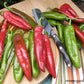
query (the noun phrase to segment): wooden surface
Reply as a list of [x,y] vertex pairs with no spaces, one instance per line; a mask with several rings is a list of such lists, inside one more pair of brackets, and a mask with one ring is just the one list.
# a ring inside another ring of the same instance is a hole
[[[57,7],[59,8],[63,3],[67,3],[71,5],[71,6],[77,13],[81,18],[82,16],[83,18],[84,14],[74,3],[69,0],[25,0],[21,2],[11,6],[12,7],[14,7],[20,10],[21,11],[22,11],[29,15],[33,18],[32,9],[37,8],[41,9],[41,11],[47,11],[47,8],[50,7],[52,8]],[[23,77],[20,83],[16,83],[13,76],[13,71],[12,67],[10,67],[4,80],[3,84],[37,84],[41,81],[45,79],[48,75],[49,74],[47,70],[46,71],[45,73],[40,71],[40,74],[39,74],[38,78],[33,78],[32,76],[32,81],[28,81],[25,76]],[[55,62],[55,66],[57,64],[58,54],[58,50],[53,40],[51,39],[50,39],[53,52]],[[1,22],[3,18],[0,16],[0,20]],[[5,10],[7,9],[2,9]]]

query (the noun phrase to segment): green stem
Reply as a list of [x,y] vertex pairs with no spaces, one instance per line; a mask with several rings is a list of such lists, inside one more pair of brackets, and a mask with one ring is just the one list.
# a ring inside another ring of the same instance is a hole
[[49,10],[52,11],[52,8],[48,7],[47,9],[51,9]]
[[69,25],[71,25],[71,18],[69,21]]
[[9,8],[6,4],[8,3],[6,2],[4,2],[4,7],[8,9],[10,12],[12,9],[13,8]]
[[43,18],[42,16],[39,20],[39,22],[38,26],[42,26],[41,21]]

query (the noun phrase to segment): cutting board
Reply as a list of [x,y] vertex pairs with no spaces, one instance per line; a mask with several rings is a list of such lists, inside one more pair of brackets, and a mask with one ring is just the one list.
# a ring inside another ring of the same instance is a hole
[[[21,11],[22,11],[29,15],[33,18],[32,9],[37,8],[41,9],[41,11],[47,11],[47,8],[50,7],[52,8],[57,7],[59,8],[63,3],[67,3],[71,5],[71,6],[77,13],[81,18],[82,16],[83,18],[84,14],[71,0],[25,0],[21,2],[11,6],[9,7],[14,7],[20,10]],[[5,77],[3,84],[38,84],[39,83],[46,78],[49,74],[49,71],[48,73],[47,68],[45,72],[41,72],[41,70],[39,76],[37,78],[33,78],[32,76],[32,81],[27,80],[25,76],[24,75],[21,81],[22,82],[16,83],[13,76],[13,67],[10,67]],[[54,57],[55,63],[55,67],[57,64],[58,57],[58,53],[59,53],[57,48],[52,38],[50,38],[51,45]],[[4,20],[3,19],[0,15],[0,21]],[[3,9],[1,10],[5,10],[7,9]],[[55,30],[54,30],[55,32],[57,31]]]

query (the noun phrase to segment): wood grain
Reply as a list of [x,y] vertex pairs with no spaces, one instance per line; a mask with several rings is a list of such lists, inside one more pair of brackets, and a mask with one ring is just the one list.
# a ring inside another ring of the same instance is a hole
[[[33,18],[32,9],[37,8],[41,9],[41,11],[47,11],[47,8],[50,7],[52,8],[57,7],[59,8],[63,3],[67,3],[71,5],[71,6],[77,13],[80,17],[84,17],[84,13],[72,2],[70,1],[72,0],[25,0],[21,2],[11,6],[9,7],[14,7],[20,10],[21,11],[22,11],[29,15]],[[24,75],[20,83],[16,83],[13,76],[13,69],[14,68],[10,67],[4,80],[3,84],[37,84],[41,81],[45,79],[48,75],[49,74],[47,70],[46,71],[45,73],[40,71],[40,73],[38,77],[39,78],[33,78],[32,76],[32,81],[28,81]],[[55,64],[58,62],[56,62],[58,58],[58,50],[53,40],[50,38],[51,45],[53,52],[55,63]],[[0,21],[4,20],[2,19],[4,18],[0,16]],[[4,11],[7,9],[2,9]]]

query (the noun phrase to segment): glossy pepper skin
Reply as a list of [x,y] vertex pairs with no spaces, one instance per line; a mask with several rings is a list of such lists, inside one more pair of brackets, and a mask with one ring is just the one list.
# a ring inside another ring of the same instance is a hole
[[55,66],[54,62],[53,53],[51,48],[50,41],[47,35],[44,35],[45,42],[46,48],[47,53],[46,51],[47,55],[46,62],[46,66],[50,74],[55,78],[56,78]]
[[18,61],[16,54],[15,53],[14,59],[13,70],[14,78],[16,82],[20,82],[21,78],[22,80],[23,75],[23,71]]
[[69,19],[66,15],[56,12],[43,12],[44,16],[48,19],[52,19],[61,20],[68,20]]
[[75,32],[77,36],[82,42],[82,43],[84,47],[84,32],[81,31],[83,30],[80,30],[78,26],[74,24],[71,25],[74,27]]
[[84,33],[84,23],[82,23],[79,27]]
[[1,65],[1,69],[0,72],[3,73],[4,73],[7,63],[7,60],[9,52],[10,49],[13,41],[12,42],[13,38],[13,33],[8,33],[7,36],[7,42],[4,48],[3,52],[3,56]]
[[32,27],[30,24],[20,17],[16,15],[15,15],[12,13],[8,11],[4,11],[3,16],[5,20],[6,18],[8,22],[13,25],[22,29],[27,30],[31,29]]
[[28,15],[21,11],[17,9],[12,7],[13,8],[10,8],[6,6],[7,2],[5,2],[4,5],[5,9],[6,8],[12,13],[19,16],[20,17],[29,23],[30,23],[30,24],[34,29],[36,25],[37,25],[35,21]]
[[30,44],[29,48],[29,52],[31,64],[32,72],[33,77],[37,78],[36,77],[38,76],[39,72],[39,69],[40,71],[36,58],[34,48],[34,31],[32,30],[29,36],[29,40]]
[[1,61],[3,50],[5,41],[7,30],[6,31],[7,25],[7,20],[5,20],[3,24],[1,29],[0,36],[1,37],[0,40],[0,61]]
[[28,80],[31,80],[31,65],[28,52],[23,39],[21,35],[19,34],[15,34],[13,38],[14,45],[16,54],[19,62],[22,68],[24,73]]
[[34,29],[34,46],[36,58],[37,61],[40,69],[44,72],[45,71],[45,67],[44,69],[45,65],[45,64],[43,60],[43,34],[42,36],[43,27],[41,26],[36,26]]
[[0,74],[0,84],[3,84],[3,81],[5,77],[9,67],[13,58],[15,53],[14,50],[14,46],[12,45],[10,49],[11,52],[8,60],[7,61],[6,67],[4,73],[2,74]]
[[76,68],[80,68],[81,66],[80,58],[79,53],[79,52],[76,40],[75,33],[73,26],[69,23],[64,29],[64,32],[65,44],[67,51],[72,62]]
[[61,5],[60,10],[64,12],[64,13],[68,13],[67,14],[72,16],[75,17],[79,18],[79,16],[77,14],[72,8],[69,4],[65,3],[66,4]]

